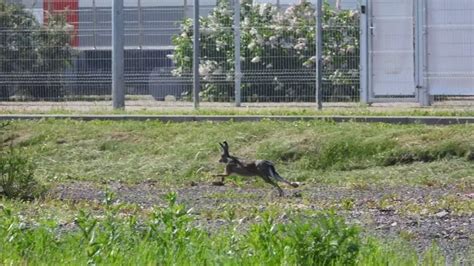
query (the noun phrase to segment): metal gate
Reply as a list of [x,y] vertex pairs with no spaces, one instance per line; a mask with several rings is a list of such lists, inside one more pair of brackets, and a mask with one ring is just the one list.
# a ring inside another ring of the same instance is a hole
[[412,0],[377,0],[375,1],[369,1],[369,10],[370,14],[369,39],[370,45],[369,60],[369,69],[371,73],[369,83],[371,101],[376,101],[388,97],[397,97],[410,98],[414,99],[415,94],[414,61],[414,18],[413,14],[414,10],[414,5]]
[[431,95],[474,95],[474,1],[470,0],[426,0],[426,28],[427,70],[425,74],[429,91]]
[[465,0],[363,0],[361,6],[361,99],[365,102],[396,101],[417,101],[424,105],[430,104],[431,96],[442,95],[474,95],[474,0]]

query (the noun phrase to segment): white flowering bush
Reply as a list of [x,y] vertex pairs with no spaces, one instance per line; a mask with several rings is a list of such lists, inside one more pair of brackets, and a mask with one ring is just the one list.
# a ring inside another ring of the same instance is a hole
[[[315,8],[308,0],[302,0],[283,11],[270,4],[257,4],[250,0],[241,0],[241,46],[242,90],[243,101],[289,100],[306,101],[314,101],[315,87]],[[229,0],[220,0],[208,16],[200,18],[201,29],[200,40],[201,61],[199,71],[203,81],[201,96],[211,100],[226,100],[234,96],[234,50],[232,8]],[[358,14],[353,11],[338,11],[325,4],[323,9],[324,33],[323,39],[324,53],[323,61],[325,85],[323,91],[324,95],[329,97],[335,94],[358,95],[359,39]],[[192,51],[193,21],[187,18],[181,25],[181,33],[172,39],[176,48],[172,57],[176,67],[172,74],[178,76],[190,75],[192,66]]]

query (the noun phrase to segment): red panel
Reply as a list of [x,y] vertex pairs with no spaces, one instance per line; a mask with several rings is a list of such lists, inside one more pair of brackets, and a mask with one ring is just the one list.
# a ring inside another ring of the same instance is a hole
[[77,35],[78,29],[79,24],[78,23],[79,16],[78,15],[78,0],[43,0],[44,19],[44,23],[47,23],[48,16],[46,15],[49,13],[53,14],[56,13],[66,13],[66,19],[69,24],[73,25],[74,29],[73,32],[73,36],[71,40],[71,46],[78,46],[79,40]]

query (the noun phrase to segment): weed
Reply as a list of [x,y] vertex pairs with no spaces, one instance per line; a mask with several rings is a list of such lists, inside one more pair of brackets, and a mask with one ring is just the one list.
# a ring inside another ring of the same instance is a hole
[[[21,154],[20,149],[11,145],[6,148],[0,145],[0,194],[8,198],[18,198],[28,200],[32,199],[40,195],[44,192],[44,188],[34,177],[34,167],[29,158]],[[3,123],[0,127],[2,132],[7,125]]]
[[[76,230],[61,231],[58,223],[51,220],[27,221],[8,207],[3,207],[0,219],[0,264],[57,264],[61,265],[78,264],[113,264],[204,265],[364,265],[390,265],[394,264],[415,265],[419,262],[417,255],[404,244],[401,253],[396,245],[387,246],[376,240],[363,238],[357,227],[348,224],[341,218],[330,212],[307,216],[294,216],[285,223],[278,222],[273,211],[260,212],[261,222],[252,225],[248,231],[240,231],[228,226],[222,231],[211,233],[192,225],[193,217],[185,206],[177,203],[177,194],[171,193],[166,196],[167,206],[156,209],[142,220],[133,213],[126,217],[120,215],[124,207],[114,200],[114,195],[108,191],[104,201],[105,213],[100,217],[83,210],[79,212],[75,220]],[[427,251],[420,262],[430,265],[438,264],[446,259],[439,252]],[[227,219],[234,220],[236,215],[235,210],[227,208]]]
[[352,210],[353,209],[355,204],[355,200],[352,198],[346,198],[342,199],[340,204],[342,209],[348,211]]

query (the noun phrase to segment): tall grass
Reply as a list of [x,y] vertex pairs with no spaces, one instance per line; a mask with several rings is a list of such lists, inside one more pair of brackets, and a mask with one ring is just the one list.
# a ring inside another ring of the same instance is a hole
[[291,178],[302,180],[318,175],[322,171],[342,171],[425,162],[454,159],[459,159],[468,165],[472,163],[474,151],[474,125],[437,126],[413,125],[364,124],[350,123],[337,124],[324,122],[280,122],[272,121],[237,123],[230,122],[220,123],[173,123],[125,121],[95,121],[89,122],[57,120],[15,122],[9,130],[12,134],[14,145],[21,146],[23,152],[33,158],[37,168],[35,175],[42,180],[107,180],[138,181],[146,179],[155,179],[163,182],[180,183],[187,180],[200,180],[209,178],[210,174],[222,170],[217,161],[220,153],[217,143],[224,140],[229,141],[231,153],[244,158],[267,159],[275,161],[284,174],[289,173]]
[[31,161],[31,159],[23,155],[18,147],[10,144],[10,136],[5,133],[8,123],[0,123],[0,197],[28,199],[32,199],[40,195],[44,192],[43,186],[34,178],[34,165]]
[[[0,264],[59,265],[107,264],[126,265],[302,265],[417,265],[421,261],[415,253],[404,247],[405,252],[393,251],[394,246],[387,246],[378,241],[362,238],[358,228],[347,224],[340,218],[331,213],[322,213],[312,217],[297,217],[286,223],[277,223],[271,213],[261,213],[262,221],[254,225],[247,231],[239,231],[236,226],[231,225],[223,230],[211,233],[194,226],[192,216],[185,206],[176,203],[176,194],[167,194],[168,206],[156,209],[143,219],[133,213],[128,213],[120,204],[115,203],[111,194],[107,193],[105,201],[105,213],[100,218],[85,211],[79,211],[73,227],[66,229],[53,220],[24,221],[21,215],[7,208],[3,208],[0,218]],[[421,260],[429,265],[441,265],[445,263],[444,257],[432,255],[428,252]]]

